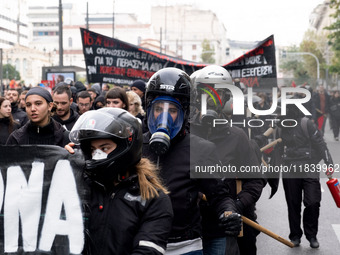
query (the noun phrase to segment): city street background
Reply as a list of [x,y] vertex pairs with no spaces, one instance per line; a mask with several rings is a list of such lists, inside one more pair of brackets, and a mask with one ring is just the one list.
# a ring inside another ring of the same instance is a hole
[[[320,179],[322,191],[322,197],[320,213],[318,239],[321,246],[317,249],[310,248],[308,240],[302,235],[300,247],[291,248],[262,233],[257,237],[257,245],[258,249],[257,254],[262,255],[290,255],[294,254],[299,255],[335,255],[340,254],[340,208],[337,208],[326,183],[328,179],[326,178]],[[262,195],[256,206],[259,224],[280,236],[288,240],[289,231],[288,214],[286,202],[282,182],[280,179],[279,189],[272,199],[268,199],[270,194],[270,187],[267,185],[263,191]],[[340,164],[340,158],[339,151],[340,147],[340,142],[334,140],[332,130],[331,132],[329,123],[327,123],[324,138],[327,144],[335,164]]]

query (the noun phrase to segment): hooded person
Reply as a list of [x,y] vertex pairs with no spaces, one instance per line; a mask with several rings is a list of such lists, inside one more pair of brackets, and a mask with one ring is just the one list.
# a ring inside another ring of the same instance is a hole
[[130,87],[133,92],[134,92],[141,98],[142,102],[142,106],[145,112],[145,98],[144,100],[146,88],[146,83],[142,80],[135,80]]
[[95,110],[102,108],[105,106],[105,97],[103,96],[98,96],[95,100],[93,106]]
[[[266,181],[260,175],[254,176],[247,174],[247,176],[239,174],[243,167],[260,167],[261,164],[253,146],[246,134],[241,128],[227,124],[221,125],[213,125],[215,119],[227,119],[226,111],[229,111],[230,93],[229,89],[223,87],[223,85],[229,85],[233,87],[232,79],[229,73],[225,68],[215,65],[209,65],[192,74],[193,88],[191,101],[196,113],[192,115],[190,122],[191,133],[208,140],[214,143],[217,148],[216,153],[224,166],[235,168],[237,174],[230,173],[226,173],[223,180],[235,202],[238,212],[256,222],[257,217],[255,210],[255,206],[262,193],[262,189],[266,185]],[[256,254],[256,237],[260,232],[246,225],[243,225],[243,236],[238,238],[227,236],[224,231],[219,225],[219,221],[213,217],[214,210],[208,201],[201,201],[200,206],[202,217],[203,247],[204,254],[224,255],[225,254],[238,254],[238,249],[241,255],[245,255]],[[214,95],[218,94],[219,102],[215,104],[214,99],[208,95]],[[237,190],[238,183],[242,186],[242,190]],[[206,109],[202,110],[204,102],[206,102]]]
[[86,87],[85,86],[82,82],[78,81],[76,83],[75,81],[74,87],[76,88],[76,92],[77,94],[82,91],[86,91]]

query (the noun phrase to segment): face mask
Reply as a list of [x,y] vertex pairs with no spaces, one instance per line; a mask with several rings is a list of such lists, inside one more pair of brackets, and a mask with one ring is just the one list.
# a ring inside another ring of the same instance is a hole
[[108,155],[106,153],[99,149],[97,149],[93,151],[92,154],[92,159],[95,160],[99,160],[106,159]]
[[148,112],[148,126],[151,134],[152,134],[151,138],[149,142],[150,148],[155,154],[160,155],[164,154],[168,149],[170,145],[170,140],[174,138],[178,133],[181,129],[184,121],[184,116],[183,111],[178,101],[170,97],[160,97],[155,99],[150,108]]

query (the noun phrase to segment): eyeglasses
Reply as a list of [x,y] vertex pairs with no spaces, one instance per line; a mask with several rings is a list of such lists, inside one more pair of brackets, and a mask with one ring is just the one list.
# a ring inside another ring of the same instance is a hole
[[81,107],[89,107],[90,105],[90,103],[84,103],[86,104],[80,103],[77,104]]

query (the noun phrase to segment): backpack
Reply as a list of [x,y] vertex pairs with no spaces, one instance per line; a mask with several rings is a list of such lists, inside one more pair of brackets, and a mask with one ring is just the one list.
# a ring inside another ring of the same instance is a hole
[[[308,122],[309,118],[305,117],[304,116],[301,120],[301,126],[303,133],[308,140],[310,140],[310,135],[308,129]],[[317,162],[317,163],[321,161],[322,157],[321,157],[320,153],[315,154],[317,155],[312,155],[312,145],[310,141],[309,144],[311,155]]]

